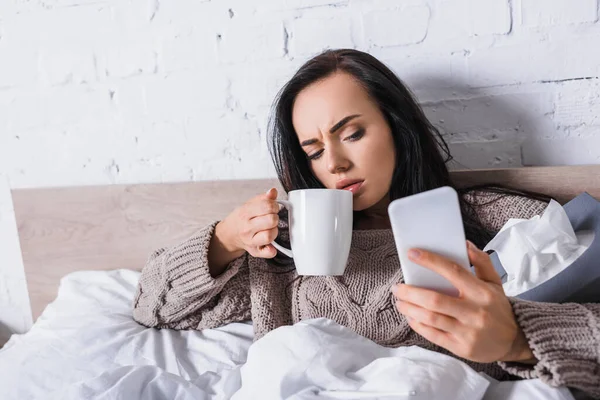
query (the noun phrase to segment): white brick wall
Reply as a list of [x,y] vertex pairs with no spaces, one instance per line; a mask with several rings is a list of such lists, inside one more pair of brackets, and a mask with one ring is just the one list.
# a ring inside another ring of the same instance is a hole
[[364,38],[368,45],[374,47],[387,47],[407,45],[420,43],[426,38],[429,24],[430,14],[430,8],[426,5],[418,5],[398,9],[386,10],[375,10],[367,12],[363,17],[363,22],[365,34]]
[[324,48],[347,46],[369,51],[387,63],[415,91],[432,121],[446,134],[460,166],[475,167],[600,163],[600,31],[599,0],[176,0],[0,0],[0,172],[8,176],[13,187],[264,177],[274,175],[265,145],[266,119],[273,96],[303,61]]
[[543,27],[551,25],[572,23],[577,24],[587,22],[593,22],[597,21],[597,9],[598,5],[596,0],[555,0],[551,1],[543,0],[521,0],[523,4],[522,19],[524,26],[531,27]]
[[493,35],[491,34],[503,35],[510,32],[512,25],[511,2],[506,0],[468,0],[468,17],[470,24],[472,35]]

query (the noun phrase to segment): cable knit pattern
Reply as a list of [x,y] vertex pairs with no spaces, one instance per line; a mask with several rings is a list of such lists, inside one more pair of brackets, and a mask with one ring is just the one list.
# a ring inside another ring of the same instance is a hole
[[573,303],[559,304],[534,302],[517,299],[511,299],[511,303],[519,324],[522,328],[534,355],[540,361],[534,366],[511,363],[499,363],[506,371],[523,378],[539,378],[551,385],[556,386],[566,385],[581,389],[593,396],[600,398],[600,304],[577,304]]
[[208,267],[208,248],[217,223],[213,223],[203,229],[186,241],[168,250],[160,249],[151,255],[141,275],[134,301],[133,317],[138,322],[149,327],[181,329],[198,329],[215,328],[234,321],[250,320],[250,286],[248,280],[247,264],[242,257],[230,264],[226,272],[216,278],[211,277]]
[[[142,272],[134,306],[134,319],[146,326],[180,329],[206,329],[237,321],[252,320],[257,340],[273,329],[307,319],[323,317],[331,319],[384,346],[392,347],[416,345],[446,354],[452,354],[426,340],[411,329],[403,316],[396,311],[390,288],[393,283],[404,282],[391,230],[354,231],[347,269],[342,277],[298,276],[293,268],[276,267],[265,260],[245,255],[232,262],[221,276],[212,279],[208,269],[207,251],[216,224],[211,224],[177,247],[153,253]],[[598,375],[600,337],[598,333],[600,317],[597,305],[545,304],[512,300],[515,314],[539,362],[535,367],[501,363],[480,364],[464,360],[476,370],[484,372],[497,379],[510,379],[510,374],[526,378],[539,377],[552,385],[570,385],[600,396]],[[544,211],[546,203],[517,196],[506,196],[479,192],[466,195],[486,228],[496,232],[510,218],[530,218]]]

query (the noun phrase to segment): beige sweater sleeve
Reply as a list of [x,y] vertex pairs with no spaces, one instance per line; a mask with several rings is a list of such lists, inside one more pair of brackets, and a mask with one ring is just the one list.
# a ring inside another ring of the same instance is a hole
[[[600,398],[600,304],[577,304],[573,303],[561,304],[533,302],[510,298],[515,316],[524,333],[533,352],[538,361],[534,366],[515,363],[499,363],[501,367],[511,374],[524,378],[539,378],[551,385],[573,387],[584,391],[595,397]],[[469,199],[476,205],[476,210],[483,224],[492,231],[497,231],[511,218],[530,218],[536,215],[542,214],[547,205],[545,202],[518,196],[502,196],[491,193],[480,192]]]
[[219,327],[228,323],[250,320],[250,294],[247,255],[242,256],[231,263],[223,274],[215,278],[210,275],[207,256],[209,245],[217,223],[213,223],[182,243],[169,249],[160,249],[151,254],[147,263],[142,271],[134,301],[133,317],[138,322],[148,327],[180,329],[203,329]]
[[553,386],[567,386],[582,390],[595,398],[600,398],[600,304],[583,304],[569,303],[561,304],[533,302],[511,298],[513,309],[518,322],[522,329],[533,353],[538,360],[537,364],[533,366],[514,363],[499,363],[501,367],[511,374],[524,378],[539,378]]

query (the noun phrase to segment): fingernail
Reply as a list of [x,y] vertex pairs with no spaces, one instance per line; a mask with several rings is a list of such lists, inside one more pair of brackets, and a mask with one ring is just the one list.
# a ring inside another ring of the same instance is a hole
[[409,258],[416,259],[417,259],[421,256],[421,252],[419,250],[415,249],[410,249],[408,253]]
[[392,285],[391,290],[392,294],[393,293],[396,297],[397,295],[398,290],[397,285]]
[[467,240],[467,245],[469,249],[473,250],[477,250],[477,248],[471,241]]

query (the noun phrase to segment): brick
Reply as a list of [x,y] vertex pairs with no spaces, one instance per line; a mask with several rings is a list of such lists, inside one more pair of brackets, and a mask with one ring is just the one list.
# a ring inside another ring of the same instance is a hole
[[91,126],[100,121],[111,119],[114,115],[108,90],[81,85],[69,86],[41,89],[22,90],[15,96],[9,105],[7,112],[8,116],[8,129],[17,131],[37,128],[62,126],[84,121]]
[[518,167],[522,166],[521,162],[520,149],[519,143],[513,140],[507,141],[474,142],[456,143],[449,144],[450,151],[454,158],[454,160],[451,165],[451,169],[473,169],[496,168]]
[[427,32],[427,40],[421,46],[435,45],[434,54],[449,52],[464,48],[471,43],[471,29],[469,21],[469,13],[467,0],[440,0],[432,11],[429,26]]
[[146,86],[148,82],[152,82],[152,78],[138,77],[133,78],[118,80],[114,83],[106,84],[104,88],[110,98],[111,104],[115,111],[116,116],[121,120],[132,120],[136,121],[147,117],[146,98]]
[[72,8],[83,8],[103,6],[107,6],[110,2],[110,0],[39,0],[35,1],[23,0],[2,0],[0,7],[0,12],[10,12],[22,14],[38,12],[43,12],[47,14],[57,10]]
[[217,45],[220,61],[227,64],[239,63],[258,60],[267,60],[281,58],[284,54],[284,28],[282,22],[268,22],[263,24],[259,24],[249,21],[245,21],[232,24],[225,28],[223,33],[217,33]]
[[265,107],[269,107],[273,101],[277,93],[290,78],[299,66],[299,62],[290,61],[278,62],[261,62],[253,64],[247,64],[244,69],[232,68],[225,72],[230,80],[231,84],[230,88],[231,94],[244,112],[256,113],[258,109]]
[[39,75],[41,81],[46,85],[62,85],[76,83],[87,83],[97,81],[97,71],[95,65],[93,52],[89,51],[76,52],[71,49],[53,46],[51,47],[44,47],[39,57],[39,64],[41,68]]
[[108,78],[125,78],[142,74],[153,74],[158,72],[158,54],[156,50],[156,44],[142,41],[139,45],[135,39],[130,41],[124,41],[117,45],[110,46],[104,50],[102,56],[98,56],[99,64],[103,66],[102,74]]
[[[254,2],[253,6],[257,12],[262,13],[276,12],[292,10],[305,10],[313,8],[331,8],[332,10],[336,10],[343,6],[349,5],[350,0],[262,0],[259,2]],[[236,7],[235,5],[230,8],[243,8],[249,6],[246,4]],[[251,2],[243,2],[247,4]]]
[[551,42],[545,41],[539,43],[525,42],[519,44],[494,47],[475,51],[468,57],[469,73],[469,83],[474,86],[496,86],[507,84],[534,82],[555,81],[580,78],[600,75],[600,52],[592,51],[600,40],[600,35],[596,34],[578,35],[571,34],[558,37]]
[[373,46],[381,47],[392,46],[399,46],[419,43],[426,38],[429,24],[430,14],[430,9],[426,6],[412,6],[397,10],[381,10],[369,12],[363,16],[364,37],[366,42]]
[[[237,160],[230,160],[226,158],[222,158],[212,162],[201,161],[198,166],[194,169],[196,180],[217,179],[250,179],[271,178],[276,176],[270,158],[266,155],[261,155],[254,154]],[[240,199],[240,202],[246,201],[248,199]]]
[[553,97],[551,93],[517,93],[501,95],[476,97],[468,99],[458,99],[424,104],[423,109],[429,120],[443,132],[447,134],[448,141],[490,141],[516,139],[525,136],[546,134],[554,131],[554,123],[551,117],[554,108]]
[[192,69],[199,69],[207,67],[214,68],[217,64],[217,41],[216,34],[210,30],[199,27],[197,28],[192,28],[190,32],[168,34],[161,37],[160,52],[160,56],[159,61],[161,65],[161,70],[167,73]]
[[[118,169],[112,165],[112,161],[104,166],[107,174],[118,183],[140,181],[164,181],[183,180],[189,178],[189,160],[194,156],[203,158],[203,148],[212,146],[207,140],[199,147],[191,146],[186,135],[183,121],[174,120],[162,122],[153,122],[145,120],[126,132],[127,135],[134,135],[136,140],[127,142],[131,145],[127,154],[117,154],[113,162],[118,165]],[[213,135],[212,131],[204,131],[205,138],[209,138]],[[169,147],[164,145],[170,143]]]
[[323,19],[303,18],[298,19],[293,22],[290,27],[290,47],[289,51],[291,56],[295,57],[300,56],[314,55],[328,48],[353,48],[354,44],[352,40],[352,28],[350,19],[341,15],[340,17]]
[[283,0],[283,4],[289,8],[303,8],[325,6],[337,6],[347,4],[349,3],[349,0]]
[[523,164],[529,166],[568,165],[600,164],[600,135],[595,135],[595,137],[581,138],[573,137],[558,139],[544,139],[540,138],[530,139],[523,143]]
[[[228,22],[229,19],[226,13],[227,9],[221,2],[216,2],[209,0],[190,0],[168,1],[160,1],[157,8],[148,6],[156,3],[146,0],[136,0],[146,2],[146,20],[151,20],[151,24],[164,31],[186,34],[199,27],[210,29],[217,28]],[[233,5],[234,2],[227,2]],[[133,7],[134,12],[137,7]]]
[[0,88],[16,87],[29,85],[37,83],[38,77],[39,37],[37,31],[36,26],[42,22],[39,16],[28,16],[16,15],[9,19],[0,20]]
[[4,0],[0,2],[0,15],[5,15],[28,14],[40,12],[47,13],[54,10],[75,5],[83,5],[98,4],[98,1],[90,0],[81,0],[83,1],[74,0],[69,2],[65,1],[49,0],[30,1],[24,0]]
[[209,118],[211,125],[219,127],[215,131],[207,132],[205,128],[206,119],[194,118],[188,120],[186,126],[186,134],[189,139],[188,146],[192,148],[200,149],[202,156],[196,156],[190,161],[190,165],[194,171],[197,179],[205,179],[212,176],[221,179],[240,179],[254,177],[264,177],[266,174],[256,171],[261,171],[265,165],[264,161],[268,154],[264,137],[259,138],[257,121],[237,114],[229,113],[215,119]]
[[50,10],[41,14],[41,19],[35,28],[39,35],[40,55],[39,59],[40,77],[43,84],[50,85],[89,82],[97,81],[98,71],[98,60],[94,57],[110,36],[111,22],[111,14],[110,9],[97,7],[76,7],[74,8],[61,8]]
[[596,80],[583,80],[581,81],[576,81],[571,84],[564,84],[557,87],[556,106],[555,108],[554,119],[557,125],[561,127],[576,127],[582,125],[591,126],[595,125],[600,127],[600,81]]
[[527,42],[523,44],[497,47],[476,50],[467,58],[469,73],[469,84],[476,87],[518,83],[531,81],[539,79],[539,75],[534,72],[534,68],[530,68],[530,63],[535,63],[544,58],[540,53],[548,52],[548,45],[543,49],[539,47],[535,51]]
[[[103,157],[110,158],[110,152],[118,148],[122,141],[118,136],[115,129],[111,128],[107,121],[98,121],[94,124],[74,124],[58,127],[40,127],[21,132],[14,132],[21,138],[13,142],[10,165],[12,166],[11,177],[16,178],[10,181],[17,187],[88,185],[92,182],[103,183],[110,183],[104,176],[101,168],[96,169],[90,159],[100,161]],[[21,155],[27,153],[27,158]]]
[[[447,98],[441,93],[446,92],[442,89],[452,88],[461,82],[465,82],[467,78],[467,66],[463,55],[456,54],[454,55],[414,55],[391,59],[384,59],[380,58],[394,73],[410,87],[410,89],[417,93],[420,101],[426,101],[430,99],[434,99],[438,102],[440,98]],[[421,97],[424,90],[432,94]]]
[[215,112],[225,107],[227,98],[227,79],[217,71],[189,71],[170,74],[166,78],[158,77],[148,80],[144,87],[147,112],[156,121],[162,121],[174,119],[181,119],[192,116],[204,110]]
[[597,0],[578,0],[574,2],[571,0],[522,0],[521,4],[522,24],[527,27],[543,27],[553,25],[592,22],[596,21],[598,18]]
[[[243,137],[244,135],[239,126],[234,126],[229,122],[227,117],[231,118],[233,114],[229,113],[225,115],[195,115],[185,120],[184,127],[184,132],[187,139],[187,147],[194,150],[194,158],[189,160],[191,166],[195,168],[203,161],[215,161],[223,157],[226,148],[232,145],[236,136],[239,135]],[[207,125],[215,128],[207,131]]]
[[[400,2],[397,0],[350,0],[351,9],[363,12],[363,11],[384,10],[394,10],[400,7],[417,6],[422,6],[424,2],[423,0],[403,0]],[[458,1],[456,0],[438,0],[441,1]]]
[[[349,4],[351,0],[266,0],[256,1],[232,0],[225,2],[212,2],[207,4],[211,10],[212,17],[216,16],[220,17],[226,15],[228,19],[245,18],[259,18],[262,20],[271,20],[284,16],[296,17],[302,15],[306,12],[320,14],[324,14],[334,12],[346,8]],[[188,2],[193,2],[193,0],[184,0],[184,5]],[[232,9],[233,17],[228,11]],[[187,9],[187,5],[180,8]]]
[[150,6],[155,2],[136,0],[132,2],[123,2],[111,7],[111,19],[106,36],[102,41],[98,56],[101,73],[105,76],[111,78],[120,78],[144,74],[152,74],[158,71],[158,46],[160,42],[160,31],[151,20],[154,10]]
[[109,173],[111,164],[110,163],[104,167],[112,183],[123,184],[130,184],[142,182],[171,182],[192,181],[194,176],[191,168],[181,163],[178,159],[164,156],[152,158],[144,158],[129,162],[119,163],[119,174]]
[[584,123],[572,126],[560,127],[564,130],[564,134],[562,131],[559,135],[555,135],[559,138],[574,138],[583,139],[596,138],[600,138],[600,125],[594,124],[588,125]]
[[0,90],[0,140],[7,135],[8,129],[8,119],[9,117],[8,112],[10,104],[13,100],[16,94],[16,90]]
[[[183,120],[171,120],[162,122],[145,122],[141,124],[139,140],[135,142],[135,151],[132,155],[152,158],[160,156],[182,156],[191,149],[188,145]],[[205,131],[201,133],[210,138],[213,132]],[[165,142],[173,143],[173,146],[164,147]],[[205,145],[210,148],[211,142],[205,142]],[[199,147],[196,151],[202,151]]]
[[512,23],[511,11],[508,0],[468,0],[468,6],[471,34],[476,35],[503,34],[510,32]]

